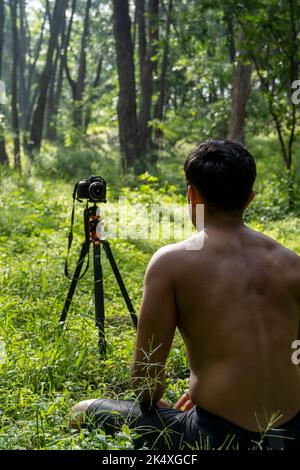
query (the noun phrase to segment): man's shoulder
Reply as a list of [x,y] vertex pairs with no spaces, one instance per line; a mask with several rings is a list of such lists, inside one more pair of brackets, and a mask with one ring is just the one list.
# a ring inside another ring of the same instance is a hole
[[153,256],[153,258],[157,259],[162,259],[169,260],[173,258],[177,258],[188,251],[200,250],[203,248],[205,239],[206,239],[206,235],[204,231],[199,231],[201,232],[197,232],[190,237],[181,241],[174,243],[169,244],[162,247],[157,250]]
[[160,247],[153,255],[151,259],[149,264],[161,264],[161,265],[171,261],[173,258],[179,255],[185,250],[184,243],[185,242],[177,242]]
[[272,257],[276,258],[282,262],[282,263],[286,263],[292,267],[296,268],[300,270],[300,256],[296,253],[285,246],[276,240],[262,232],[251,230],[256,239],[260,246],[266,250]]
[[173,243],[163,246],[156,251],[153,255],[149,263],[147,268],[147,272],[152,271],[150,272],[156,273],[162,275],[170,276],[182,267],[186,260],[186,254],[189,249],[189,242],[187,245],[187,240]]

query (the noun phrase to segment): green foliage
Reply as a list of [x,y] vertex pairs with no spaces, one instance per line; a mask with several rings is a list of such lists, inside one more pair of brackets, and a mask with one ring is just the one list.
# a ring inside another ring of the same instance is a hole
[[[72,189],[72,185],[58,179],[30,177],[21,178],[10,171],[1,171],[2,190],[0,197],[0,339],[5,345],[5,360],[0,366],[0,449],[132,449],[133,434],[125,426],[114,439],[99,431],[74,435],[68,429],[69,410],[77,402],[84,398],[103,397],[126,399],[133,398],[130,386],[129,366],[134,346],[135,333],[107,260],[103,257],[108,353],[106,360],[98,361],[97,334],[93,320],[92,270],[80,281],[68,319],[67,329],[60,335],[57,324],[69,284],[63,273]],[[267,180],[269,154],[274,146],[274,140],[261,138],[249,142],[257,158],[260,175],[258,180],[256,201],[247,216],[253,228],[261,230],[300,254],[299,219],[296,212],[287,216],[285,210],[284,180],[276,177],[282,168],[274,167]],[[165,204],[172,202],[185,203],[183,176],[174,170],[182,167],[182,151],[188,151],[190,144],[183,145],[173,155],[173,169],[169,168],[169,161],[163,162],[157,176],[145,173],[122,188],[119,181],[109,186],[109,197],[127,196],[129,203],[138,202],[143,203],[158,202]],[[136,310],[140,303],[144,271],[152,254],[164,241],[112,239],[112,247]],[[187,387],[188,365],[181,337],[177,333],[167,366],[168,384],[165,398],[174,403]],[[73,268],[83,234],[81,205],[77,212],[71,263]],[[58,163],[57,156],[52,160],[52,171]]]
[[[9,172],[1,176],[5,183],[0,199],[0,293],[0,339],[4,342],[6,351],[4,364],[0,364],[1,385],[0,392],[0,449],[93,449],[132,448],[132,437],[126,428],[114,440],[98,432],[73,436],[68,429],[68,416],[71,406],[81,399],[92,397],[133,398],[130,389],[129,366],[134,345],[135,333],[107,260],[103,259],[105,278],[106,326],[108,345],[108,355],[106,360],[99,362],[97,348],[97,333],[93,323],[92,290],[92,269],[79,284],[72,306],[66,331],[60,334],[57,324],[69,284],[63,273],[72,186],[57,180],[41,180],[34,177],[21,178]],[[112,241],[113,250],[136,309],[139,305],[144,271],[148,261],[155,249],[155,244],[146,241],[139,245],[129,240]],[[155,199],[157,179],[145,174],[134,190],[124,189],[123,194],[130,194],[130,200]],[[78,254],[79,245],[83,237],[81,215],[78,207],[75,229],[74,248],[71,261],[72,267]],[[176,374],[174,366],[182,369],[182,358],[178,357],[178,349],[173,351],[170,360],[172,375]],[[177,384],[172,384],[174,400],[186,386],[186,381],[182,380]],[[159,198],[170,201],[166,186],[160,189]]]
[[81,142],[76,144],[77,140],[70,140],[67,145],[56,146],[49,143],[44,143],[40,153],[36,156],[33,170],[35,174],[41,176],[58,178],[70,180],[78,180],[84,177],[90,176],[92,174],[100,174],[105,173],[108,180],[120,177],[122,173],[119,155],[117,151],[112,150],[112,146],[105,145],[95,139],[81,138]]
[[[55,144],[44,141],[40,153],[36,153],[26,168],[26,158],[22,153],[23,178],[8,169],[0,168],[1,191],[0,196],[0,344],[5,345],[5,361],[0,366],[0,449],[131,449],[133,434],[125,427],[113,440],[100,431],[75,435],[68,430],[68,417],[71,406],[87,397],[131,398],[129,368],[135,337],[126,309],[107,261],[103,258],[108,354],[106,360],[99,362],[97,347],[97,335],[93,320],[93,279],[91,270],[79,284],[72,305],[66,330],[61,335],[57,324],[69,285],[63,273],[73,186],[78,180],[93,174],[99,174],[108,181],[108,200],[117,201],[119,196],[126,196],[128,204],[172,203],[185,204],[186,200],[183,166],[184,158],[196,144],[209,137],[225,137],[228,133],[234,64],[229,61],[229,41],[228,8],[232,8],[234,19],[232,39],[236,40],[241,21],[244,26],[246,52],[244,59],[254,54],[257,59],[258,71],[269,86],[264,86],[254,72],[252,78],[252,88],[247,107],[247,127],[246,144],[257,160],[258,176],[255,188],[256,197],[246,214],[248,223],[300,253],[299,182],[300,159],[295,158],[293,169],[295,177],[295,205],[293,211],[289,209],[287,197],[287,172],[281,157],[277,136],[271,130],[270,101],[282,123],[282,134],[286,144],[290,128],[290,72],[296,72],[287,66],[291,51],[291,34],[289,12],[284,1],[227,2],[207,0],[174,0],[169,42],[169,62],[166,77],[166,99],[163,123],[153,116],[150,126],[163,132],[157,165],[152,164],[150,154],[140,163],[144,173],[137,178],[132,172],[123,174],[119,149],[117,108],[118,82],[112,24],[112,1],[96,0],[92,6],[87,65],[86,87],[82,101],[84,112],[92,112],[87,130],[74,128],[72,122],[72,91],[67,80],[63,80],[58,117],[58,138]],[[164,241],[119,239],[112,241],[112,247],[135,307],[139,307],[145,268],[152,254]],[[182,340],[177,333],[168,362],[168,387],[165,398],[173,403],[187,387],[188,365]],[[70,73],[74,79],[78,71],[78,52],[82,39],[84,2],[79,2],[68,54]],[[159,77],[166,37],[166,14],[160,11],[160,38],[157,52],[153,96],[153,112],[159,95]],[[32,52],[36,49],[39,41],[44,11],[37,3],[28,16]],[[11,43],[10,22],[6,21],[2,80],[9,84],[11,79]],[[43,68],[49,36],[47,24],[32,80],[31,100]],[[75,265],[83,235],[81,205],[76,212],[74,241],[71,258],[71,267]],[[6,141],[11,164],[13,155],[12,131],[9,134],[10,106],[3,106],[3,113]],[[137,100],[138,109],[140,104],[139,57],[137,43],[135,49]],[[99,86],[93,85],[101,56],[103,60]],[[296,140],[294,154],[299,155],[300,145]],[[299,64],[299,46],[295,52]]]

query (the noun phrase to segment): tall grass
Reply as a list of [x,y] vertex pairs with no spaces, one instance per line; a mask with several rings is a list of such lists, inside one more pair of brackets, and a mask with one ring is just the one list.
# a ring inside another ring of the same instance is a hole
[[[103,397],[131,399],[133,395],[130,387],[129,366],[133,350],[135,334],[123,301],[107,261],[103,258],[108,355],[100,362],[97,349],[97,333],[93,319],[93,277],[91,269],[79,283],[68,318],[66,329],[61,335],[58,322],[69,284],[63,273],[73,185],[80,178],[94,172],[108,179],[110,199],[116,199],[120,193],[128,195],[130,201],[158,201],[163,204],[172,201],[184,203],[184,183],[182,177],[183,154],[176,149],[162,159],[154,179],[145,174],[137,180],[131,176],[124,180],[115,154],[111,153],[107,161],[107,154],[88,149],[85,153],[44,146],[41,156],[30,173],[21,178],[10,171],[1,173],[0,212],[0,344],[6,348],[0,367],[0,449],[94,449],[132,448],[132,434],[126,426],[115,438],[107,437],[100,430],[87,434],[71,435],[68,426],[69,409],[83,398]],[[253,227],[263,230],[295,251],[300,252],[300,220],[296,209],[291,215],[287,213],[283,178],[276,177],[282,170],[279,158],[270,172],[267,149],[275,144],[255,141],[251,143],[258,156],[259,179],[257,200],[247,217]],[[158,246],[156,241],[112,240],[112,248],[136,310],[140,304],[144,271],[152,254]],[[177,333],[168,363],[168,390],[165,398],[174,402],[187,387],[188,367],[182,342]],[[74,249],[71,262],[73,267],[83,235],[81,207],[75,225]]]

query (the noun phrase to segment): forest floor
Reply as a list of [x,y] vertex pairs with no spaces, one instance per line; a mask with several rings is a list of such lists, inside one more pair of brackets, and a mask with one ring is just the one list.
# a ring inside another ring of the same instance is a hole
[[[135,333],[107,260],[103,257],[106,317],[106,332],[108,347],[107,357],[100,361],[97,349],[97,333],[93,320],[93,271],[91,266],[84,278],[79,282],[68,318],[66,329],[61,335],[58,322],[70,282],[64,277],[64,265],[71,207],[72,184],[62,181],[55,181],[35,176],[22,178],[10,172],[2,180],[0,204],[0,350],[0,449],[133,449],[131,433],[126,425],[115,438],[108,437],[100,430],[90,433],[82,432],[77,435],[71,433],[68,426],[69,410],[77,402],[85,398],[102,397],[133,399],[130,387],[129,367],[134,345]],[[116,259],[137,312],[141,298],[144,271],[152,254],[165,240],[151,240],[116,239],[111,242]],[[256,209],[249,215],[249,225],[266,233],[300,254],[300,219],[297,214],[280,214],[272,200],[277,194],[273,187],[266,190],[263,197],[258,197]],[[154,179],[148,178],[130,189],[126,187],[117,189],[132,202],[186,203],[182,192],[178,194],[176,187],[169,185],[162,186]],[[167,365],[168,384],[165,398],[174,403],[187,387],[188,369],[186,356],[181,338],[177,333]],[[73,268],[83,236],[82,217],[82,205],[77,208],[71,264]],[[116,198],[112,190],[108,196]]]

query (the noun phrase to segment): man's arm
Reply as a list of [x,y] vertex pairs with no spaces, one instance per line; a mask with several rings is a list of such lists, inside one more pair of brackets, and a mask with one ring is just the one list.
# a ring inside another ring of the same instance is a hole
[[132,371],[133,387],[140,402],[151,406],[156,404],[160,400],[163,395],[165,387],[165,363],[171,347],[176,327],[176,308],[174,294],[171,282],[171,267],[168,259],[172,253],[165,254],[163,250],[159,250],[153,257],[150,262],[146,271],[144,282],[143,296],[139,318],[138,325],[136,345],[131,367]]

